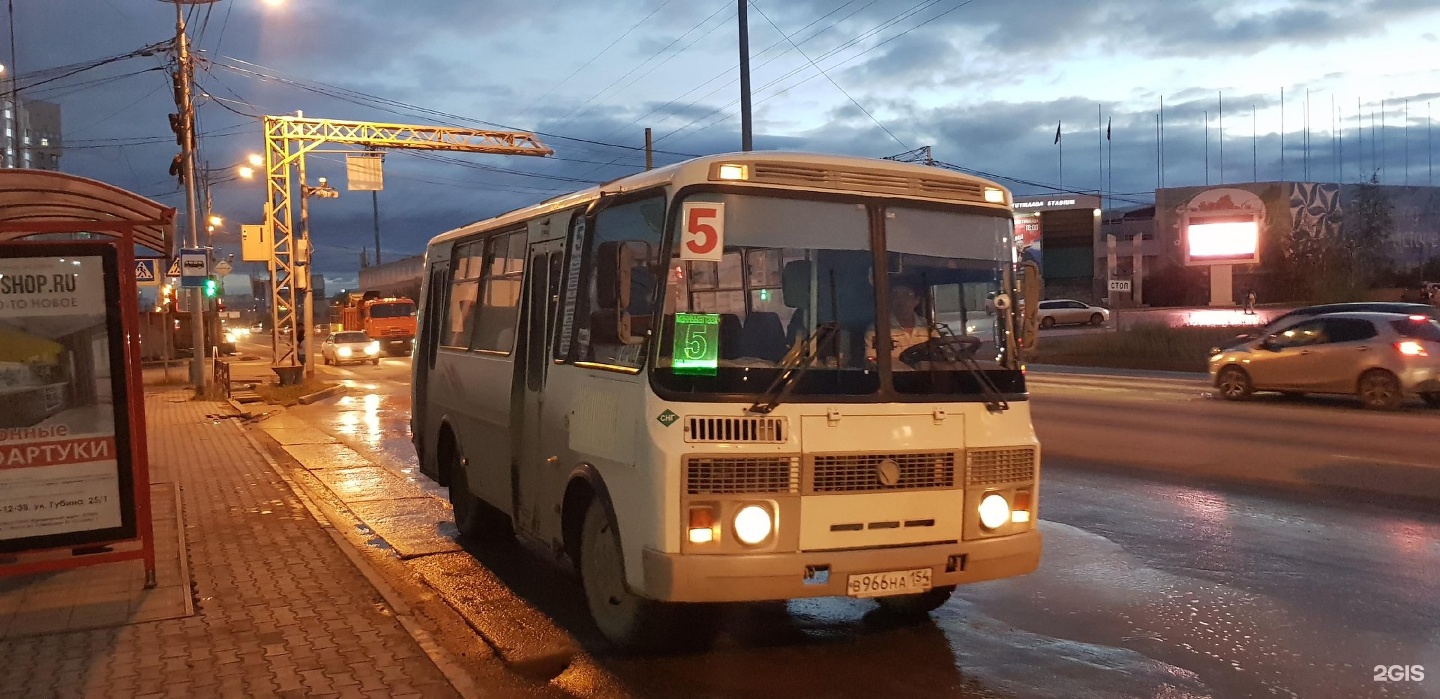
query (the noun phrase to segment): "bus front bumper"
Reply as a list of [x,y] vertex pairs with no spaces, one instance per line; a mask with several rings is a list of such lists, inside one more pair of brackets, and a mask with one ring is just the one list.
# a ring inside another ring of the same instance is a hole
[[645,596],[662,601],[691,602],[757,601],[828,596],[846,596],[849,575],[930,568],[933,587],[971,583],[1026,574],[1038,568],[1043,538],[1038,530],[1004,537],[977,541],[858,550],[728,555],[667,554],[646,548],[643,553]]

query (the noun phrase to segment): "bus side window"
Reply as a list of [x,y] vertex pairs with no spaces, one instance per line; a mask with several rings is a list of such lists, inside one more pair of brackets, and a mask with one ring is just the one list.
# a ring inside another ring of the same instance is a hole
[[656,272],[664,211],[664,198],[659,196],[607,207],[596,217],[595,228],[586,244],[592,267],[586,309],[588,346],[582,347],[580,360],[629,367],[640,367],[658,288]]
[[492,237],[486,242],[489,247],[486,257],[490,262],[482,280],[483,300],[477,307],[475,327],[470,349],[510,353],[513,348],[519,314],[518,306],[521,293],[526,251],[526,231],[522,230]]
[[443,326],[440,331],[441,344],[446,347],[467,348],[473,326],[473,307],[478,300],[483,262],[484,242],[479,240],[466,244],[456,244],[451,268],[453,273]]

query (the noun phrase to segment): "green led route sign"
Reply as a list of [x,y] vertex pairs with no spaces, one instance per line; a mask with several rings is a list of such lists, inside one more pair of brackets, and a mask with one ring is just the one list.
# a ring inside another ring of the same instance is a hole
[[707,314],[677,313],[675,318],[673,358],[672,369],[675,374],[713,376],[717,374],[719,337],[719,314]]

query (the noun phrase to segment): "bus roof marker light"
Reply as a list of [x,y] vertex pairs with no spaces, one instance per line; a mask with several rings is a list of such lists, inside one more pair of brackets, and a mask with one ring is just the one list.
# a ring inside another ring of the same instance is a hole
[[988,187],[984,189],[984,200],[990,203],[1005,204],[1005,195],[1003,190],[996,188]]
[[732,164],[721,164],[718,168],[717,175],[719,180],[748,180],[748,169],[746,165]]

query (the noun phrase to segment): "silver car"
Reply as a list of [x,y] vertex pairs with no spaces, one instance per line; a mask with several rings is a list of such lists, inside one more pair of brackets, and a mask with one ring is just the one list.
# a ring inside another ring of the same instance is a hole
[[349,362],[368,362],[379,365],[380,342],[371,339],[364,332],[346,331],[330,335],[325,341],[322,347],[322,356],[324,363],[337,365]]
[[1277,391],[1289,395],[1315,393],[1356,395],[1367,409],[1394,409],[1406,396],[1418,396],[1431,406],[1440,407],[1440,323],[1422,315],[1364,312],[1346,312],[1308,318],[1251,341],[1210,356],[1209,373],[1221,396],[1232,401],[1248,398],[1253,391]]
[[1038,305],[1038,312],[1040,327],[1049,328],[1059,324],[1086,324],[1098,326],[1103,324],[1109,319],[1110,311],[1105,308],[1086,304],[1080,301],[1069,299],[1042,300]]

